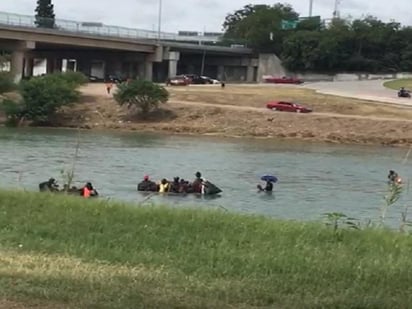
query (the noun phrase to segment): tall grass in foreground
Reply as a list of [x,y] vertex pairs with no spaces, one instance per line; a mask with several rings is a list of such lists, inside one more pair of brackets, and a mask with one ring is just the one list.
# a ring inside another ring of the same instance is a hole
[[0,191],[0,296],[4,299],[15,299],[23,302],[42,301],[68,305],[74,308],[253,308],[260,307],[289,308],[407,308],[412,301],[412,237],[385,230],[343,230],[344,237],[337,241],[333,230],[319,224],[278,221],[261,217],[241,216],[215,211],[170,209],[161,207],[133,207],[125,205],[43,194]]

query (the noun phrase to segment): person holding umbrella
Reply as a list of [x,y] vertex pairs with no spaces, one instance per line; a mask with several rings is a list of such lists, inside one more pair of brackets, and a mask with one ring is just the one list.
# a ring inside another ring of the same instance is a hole
[[259,183],[257,186],[258,190],[261,191],[268,192],[272,192],[273,190],[273,183],[275,183],[279,180],[274,176],[270,175],[265,175],[261,177],[261,180],[266,182],[265,188],[263,188]]

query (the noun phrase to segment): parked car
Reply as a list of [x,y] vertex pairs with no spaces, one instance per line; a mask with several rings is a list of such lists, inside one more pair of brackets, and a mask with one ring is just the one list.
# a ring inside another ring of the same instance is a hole
[[309,113],[313,110],[309,108],[296,103],[281,101],[271,101],[273,102],[268,102],[266,105],[267,108],[272,110],[279,111],[295,112],[300,113]]
[[127,79],[116,75],[108,75],[105,77],[105,81],[110,81],[114,83],[121,83],[127,81]]
[[168,78],[166,81],[166,85],[169,86],[186,86],[190,84],[191,82],[189,78],[188,78],[184,75],[180,75],[172,78]]
[[92,75],[88,75],[89,82],[103,82],[104,80],[104,78],[100,78]]
[[201,78],[207,80],[209,84],[220,84],[221,82],[219,80],[215,79],[205,76],[200,76]]
[[271,76],[273,77],[265,77],[264,80],[266,83],[270,83],[289,84],[302,84],[303,82],[303,80],[297,78],[291,77],[285,77],[287,76],[279,77],[275,77]]
[[201,76],[194,74],[184,74],[185,77],[189,79],[191,84],[211,84],[211,82],[209,78],[205,78]]

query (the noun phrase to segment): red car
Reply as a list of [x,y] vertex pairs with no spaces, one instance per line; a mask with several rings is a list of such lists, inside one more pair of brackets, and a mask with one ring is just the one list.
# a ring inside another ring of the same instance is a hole
[[269,109],[279,111],[295,112],[300,113],[308,113],[312,112],[312,109],[306,107],[296,103],[281,101],[274,101],[266,103],[266,107]]
[[168,78],[166,82],[166,85],[169,86],[185,86],[190,84],[191,82],[191,80],[185,76],[183,75],[179,76],[177,76],[172,78]]
[[267,83],[273,83],[290,84],[302,84],[303,82],[303,80],[296,78],[292,77],[288,77],[284,76],[285,77],[268,77],[264,78],[264,81]]

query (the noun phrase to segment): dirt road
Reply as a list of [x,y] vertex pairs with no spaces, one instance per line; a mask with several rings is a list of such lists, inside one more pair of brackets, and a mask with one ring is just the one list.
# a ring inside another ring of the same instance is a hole
[[[203,102],[179,101],[171,100],[167,103],[181,105],[189,105],[195,107],[197,106],[221,108],[225,109],[241,111],[250,111],[259,112],[269,116],[273,113],[282,113],[284,112],[274,111],[268,110],[267,108],[244,106],[240,106],[227,104],[226,105]],[[412,122],[412,119],[403,119],[387,117],[373,116],[352,115],[348,115],[336,113],[318,112],[313,112],[309,113],[303,113],[305,114],[297,113],[303,117],[323,117],[344,118],[361,119],[381,121],[391,121],[408,122]]]

